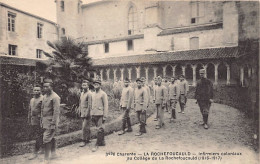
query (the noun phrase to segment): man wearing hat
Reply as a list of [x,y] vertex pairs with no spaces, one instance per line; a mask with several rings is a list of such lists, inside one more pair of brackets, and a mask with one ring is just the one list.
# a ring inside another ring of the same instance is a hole
[[[92,150],[94,151],[96,150],[98,146],[103,146],[105,145],[104,138],[104,130],[102,126],[105,121],[106,121],[108,114],[108,100],[107,95],[101,88],[101,81],[100,79],[96,79],[93,83],[94,83],[95,92],[92,93],[92,104],[91,111],[92,121],[94,122],[95,126],[99,128],[99,132],[98,133],[96,147]],[[103,136],[99,136],[100,133]]]
[[179,89],[180,91],[179,102],[181,110],[182,111],[178,112],[184,114],[184,110],[187,100],[187,94],[189,90],[189,86],[187,81],[185,79],[184,75],[182,75],[180,76]]
[[80,146],[80,147],[84,147],[86,144],[90,142],[90,132],[91,118],[90,113],[92,102],[92,93],[89,89],[89,80],[83,80],[82,85],[82,91],[79,102],[79,108],[80,116],[82,119],[82,143]]
[[158,77],[157,78],[157,85],[158,85],[156,89],[155,90],[154,101],[156,105],[157,111],[158,109],[158,114],[159,120],[157,126],[156,124],[156,129],[160,129],[163,125],[164,127],[164,110],[166,103],[166,98],[167,94],[168,94],[165,86],[161,85],[162,80],[160,76]]
[[60,98],[53,90],[53,84],[52,80],[48,79],[47,78],[44,82],[43,87],[44,93],[41,110],[42,120],[42,126],[44,130],[43,137],[43,141],[45,149],[45,161],[48,162],[49,160],[49,155],[51,151],[52,158],[56,157],[56,149],[55,136],[55,132],[58,127],[60,111]]
[[[155,77],[154,80],[153,93],[153,101],[155,104],[155,91],[158,86],[157,83],[157,77]],[[157,121],[158,119],[158,111],[156,107],[156,117],[155,115],[154,121]]]
[[139,136],[146,132],[145,126],[146,124],[146,111],[148,103],[147,92],[147,90],[142,87],[142,80],[139,78],[136,79],[137,84],[137,88],[134,91],[134,107],[136,111],[138,120],[139,120],[140,126],[139,132],[135,135],[138,136]]
[[130,85],[129,87],[130,81],[127,77],[126,79],[125,77],[124,84],[125,85],[122,91],[122,93],[120,101],[120,107],[124,112],[123,118],[122,121],[122,130],[119,134],[119,135],[123,135],[125,133],[126,123],[127,125],[127,132],[132,132],[131,124],[129,114],[131,107],[131,106],[133,99],[133,89]]
[[178,100],[179,94],[179,88],[175,77],[172,77],[171,80],[171,84],[169,86],[169,96],[171,112],[170,122],[173,122],[174,119],[176,119],[176,105]]
[[195,99],[196,99],[198,104],[200,108],[201,113],[203,117],[203,124],[205,129],[208,129],[208,116],[211,104],[213,101],[213,85],[211,81],[209,79],[205,78],[205,69],[200,69],[202,70],[199,70],[200,77],[201,79],[197,81],[197,84],[195,92]]

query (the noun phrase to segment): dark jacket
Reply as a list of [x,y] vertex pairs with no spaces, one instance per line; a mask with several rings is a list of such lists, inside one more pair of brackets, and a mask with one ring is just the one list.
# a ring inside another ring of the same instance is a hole
[[201,79],[197,81],[197,84],[195,92],[195,99],[200,100],[206,100],[213,99],[213,85],[211,81],[209,79],[205,78],[203,79]]

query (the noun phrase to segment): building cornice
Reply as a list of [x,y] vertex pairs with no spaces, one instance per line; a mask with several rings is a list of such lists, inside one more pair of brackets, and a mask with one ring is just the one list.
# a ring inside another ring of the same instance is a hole
[[85,42],[86,45],[90,45],[99,44],[107,43],[116,42],[129,40],[138,39],[142,39],[144,38],[144,34],[139,34],[141,35],[131,35],[119,38],[107,39],[103,40],[99,40],[87,42]]
[[24,14],[38,19],[42,21],[44,21],[52,24],[57,26],[57,23],[54,22],[47,19],[43,18],[39,16],[37,16],[33,14],[23,11],[14,7],[8,5],[1,2],[0,1],[0,6],[2,6],[10,9]]
[[223,22],[218,22],[214,23],[200,25],[190,26],[174,28],[170,29],[165,29],[158,34],[158,36],[170,35],[174,34],[185,33],[198,31],[211,30],[215,29],[219,29],[223,28]]

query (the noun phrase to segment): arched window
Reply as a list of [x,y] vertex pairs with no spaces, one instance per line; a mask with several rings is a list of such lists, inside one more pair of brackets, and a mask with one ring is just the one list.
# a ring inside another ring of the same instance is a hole
[[199,49],[199,38],[197,37],[194,37],[190,38],[190,48],[191,50],[198,49]]
[[128,15],[128,35],[130,35],[134,34],[137,29],[137,21],[138,23],[137,16],[137,11],[136,7],[132,6],[129,8]]

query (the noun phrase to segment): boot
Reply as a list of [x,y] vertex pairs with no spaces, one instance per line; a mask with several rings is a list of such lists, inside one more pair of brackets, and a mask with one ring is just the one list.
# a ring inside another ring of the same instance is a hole
[[175,119],[176,119],[176,114],[175,109],[172,109],[172,118]]
[[208,122],[208,115],[206,113],[204,116],[204,128],[207,129],[208,129],[208,124],[207,126]]
[[99,128],[97,136],[97,139],[96,146],[105,146],[104,134],[104,130],[101,126],[101,128]]
[[45,153],[44,158],[45,162],[49,163],[48,162],[49,160],[49,156],[51,151],[51,145],[52,147],[51,142],[48,143],[45,143],[44,145]]
[[51,159],[53,159],[57,158],[56,149],[56,141],[54,137],[51,142]]
[[122,121],[122,131],[119,132],[118,135],[122,135],[125,134],[126,120],[124,118]]
[[128,127],[127,132],[132,132],[131,124],[130,117],[128,117],[127,120],[127,125]]
[[38,156],[36,152],[34,152],[28,159],[28,160],[32,160],[36,158],[38,157],[36,156]]

